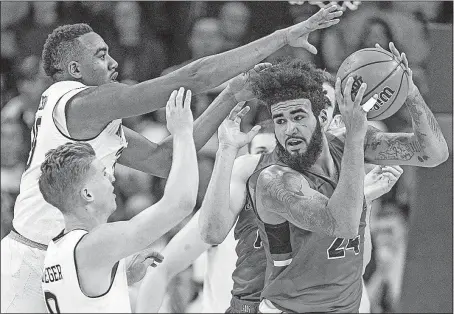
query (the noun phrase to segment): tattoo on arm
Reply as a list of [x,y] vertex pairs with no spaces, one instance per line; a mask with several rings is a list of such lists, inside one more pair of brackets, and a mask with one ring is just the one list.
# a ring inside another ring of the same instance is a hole
[[271,171],[266,173],[265,183],[261,192],[261,196],[262,202],[266,209],[272,212],[284,214],[284,218],[291,217],[299,226],[312,231],[323,231],[329,235],[333,235],[338,226],[336,221],[327,205],[327,198],[320,195],[315,191],[313,195],[305,195],[302,190],[303,186],[302,178],[297,174],[289,172],[279,173],[271,173]]
[[430,109],[429,109],[422,96],[418,93],[416,96],[409,98],[404,102],[409,111],[413,119],[414,125],[418,128],[421,124],[421,118],[424,114],[426,116],[430,129],[439,141],[444,141],[443,135],[437,121]]

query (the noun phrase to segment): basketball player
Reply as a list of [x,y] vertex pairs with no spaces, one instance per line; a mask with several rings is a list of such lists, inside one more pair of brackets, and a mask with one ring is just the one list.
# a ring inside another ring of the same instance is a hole
[[173,136],[173,157],[172,166],[163,196],[160,201],[140,213],[129,221],[107,223],[108,218],[116,208],[115,195],[113,191],[113,178],[108,172],[104,164],[99,160],[90,144],[83,142],[67,143],[49,151],[41,167],[39,186],[45,200],[60,210],[65,218],[65,230],[50,242],[44,262],[42,285],[46,304],[50,313],[69,313],[73,312],[102,313],[131,313],[125,263],[126,257],[147,247],[191,213],[196,203],[198,180],[197,160],[193,137],[193,120],[190,108],[191,93],[184,94],[184,88],[172,92],[166,107],[167,128]]
[[[2,240],[1,251],[4,262],[1,267],[2,296],[1,312],[46,312],[39,282],[46,248],[49,241],[63,229],[63,217],[59,211],[44,201],[38,187],[40,166],[46,152],[68,141],[85,141],[91,144],[98,157],[112,176],[116,162],[163,178],[169,173],[172,150],[172,137],[157,145],[121,125],[121,118],[138,115],[155,110],[163,106],[171,91],[182,86],[193,89],[196,94],[216,86],[249,68],[286,44],[305,48],[314,53],[316,49],[307,40],[309,33],[314,30],[331,26],[339,22],[338,18],[343,13],[332,7],[319,12],[304,22],[279,31],[242,47],[221,54],[200,59],[168,75],[132,86],[115,82],[118,63],[109,56],[107,44],[86,24],[68,25],[56,28],[46,41],[43,51],[43,62],[46,73],[56,81],[42,95],[32,131],[32,145],[26,168],[21,181],[20,193],[15,204],[13,225],[15,229]],[[195,124],[195,143],[197,149],[201,148],[215,131],[224,118],[237,102],[236,95],[227,88]]]
[[[178,274],[194,262],[203,252],[207,251],[207,267],[204,279],[202,304],[204,313],[224,312],[232,304],[231,312],[241,312],[248,308],[239,305],[250,306],[248,310],[257,311],[260,300],[258,297],[254,302],[241,300],[245,295],[235,295],[231,303],[231,291],[235,283],[235,291],[241,291],[241,287],[245,284],[245,279],[238,276],[249,274],[256,274],[253,280],[247,282],[250,290],[259,295],[263,288],[266,260],[265,253],[259,242],[249,243],[245,246],[242,238],[249,238],[257,236],[257,226],[254,215],[241,215],[237,223],[243,227],[239,230],[231,229],[225,239],[218,245],[213,247],[202,241],[198,226],[199,210],[184,227],[181,231],[176,234],[165,248],[162,253],[166,258],[158,268],[149,270],[142,284],[136,307],[136,312],[158,312],[170,281]],[[403,171],[400,167],[388,169],[377,166],[374,170],[367,174],[365,178],[365,196],[368,203],[389,191],[397,181]],[[266,121],[260,124],[261,128],[248,145],[250,154],[265,154],[273,151],[276,144],[274,133],[274,126]],[[248,109],[244,109],[241,115],[232,113],[229,118],[235,123],[224,121],[222,130],[236,134],[231,138],[235,140],[243,138],[238,136],[240,119]],[[234,266],[237,258],[235,252],[236,241],[234,234],[234,230],[240,242],[237,248],[238,260],[246,260],[246,263],[239,263],[237,271]],[[253,256],[257,256],[256,261],[262,260],[261,264],[247,264],[247,259]],[[215,176],[226,175],[224,171],[216,168],[212,175],[213,180]],[[360,303],[367,309],[368,300],[367,295],[364,295]],[[230,195],[230,199],[242,197],[244,205],[245,197],[240,195]],[[326,83],[330,83],[327,77],[321,75],[320,79],[326,79]],[[210,206],[209,202],[204,202],[202,206]],[[326,88],[331,87],[334,93],[334,87],[326,84]],[[238,275],[231,277],[234,270]],[[321,71],[317,71],[320,75],[325,74]],[[332,95],[327,90],[328,98]],[[236,112],[242,107],[240,103]],[[234,219],[236,222],[239,212]],[[335,107],[335,101],[331,106]],[[209,191],[213,191],[211,186]],[[152,296],[149,291],[153,291]]]
[[[235,163],[233,174],[229,176],[237,150],[236,145],[223,145],[224,164],[218,167],[226,171],[221,175],[211,177],[218,189],[214,191],[207,190],[207,195],[213,196],[212,206],[208,206],[200,213],[200,224],[203,239],[212,244],[220,243],[234,223],[237,213],[243,205],[238,195],[244,195],[247,200],[245,207],[257,211],[261,237],[249,239],[250,243],[264,244],[267,254],[269,278],[262,293],[261,312],[280,312],[284,310],[298,312],[311,311],[358,311],[361,289],[363,238],[365,216],[363,210],[363,194],[356,192],[362,190],[364,167],[364,156],[375,164],[405,164],[431,167],[445,161],[447,156],[446,143],[430,111],[424,103],[412,81],[412,86],[407,105],[418,108],[420,115],[414,116],[415,134],[399,134],[383,133],[371,128],[366,137],[365,113],[350,100],[351,79],[344,92],[345,101],[340,93],[337,81],[337,98],[346,127],[338,138],[322,131],[326,118],[320,84],[315,84],[309,74],[297,73],[281,67],[274,66],[260,73],[256,88],[261,99],[267,103],[274,118],[276,136],[279,143],[274,152],[260,159],[256,156],[241,156]],[[254,304],[240,302],[240,309],[252,311]],[[416,150],[410,151],[411,156],[401,154],[409,150],[407,143],[419,145]],[[242,260],[250,265],[258,265],[258,261],[247,256]],[[366,86],[362,86],[355,101],[359,103]],[[255,274],[248,270],[241,278],[253,278]],[[392,155],[386,153],[394,147],[400,154]],[[423,132],[427,137],[417,138],[418,132]],[[313,245],[314,241],[327,246]],[[230,200],[227,192],[230,184]],[[353,238],[349,242],[342,238]],[[305,244],[300,244],[303,236]],[[293,88],[283,83],[292,84]]]
[[[158,268],[149,269],[141,285],[139,294],[137,298],[137,305],[135,311],[139,313],[146,312],[158,312],[160,308],[169,284],[174,277],[193,263],[203,252],[207,251],[207,269],[204,279],[202,304],[204,313],[218,313],[226,310],[230,302],[230,292],[233,286],[232,273],[235,268],[236,257],[235,250],[236,242],[232,230],[224,241],[215,247],[201,240],[198,224],[200,209],[181,230],[174,236],[161,253],[166,257]],[[249,154],[258,154],[267,153],[273,150],[276,144],[272,121],[266,121],[260,124],[260,130],[254,129],[250,135],[254,137],[248,144]],[[235,118],[241,119],[241,115],[237,114]],[[241,114],[246,114],[245,110]],[[153,291],[151,296],[149,291]]]

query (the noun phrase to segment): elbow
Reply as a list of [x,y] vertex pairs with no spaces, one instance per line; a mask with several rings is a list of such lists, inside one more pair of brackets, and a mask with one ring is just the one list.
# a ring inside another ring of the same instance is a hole
[[225,238],[226,237],[222,237],[222,236],[219,232],[220,229],[218,228],[213,225],[208,226],[204,225],[204,223],[199,220],[199,226],[201,239],[206,243],[212,245],[218,245],[222,243]]
[[200,233],[201,237],[202,240],[206,243],[210,245],[218,245],[222,243],[224,239],[212,232],[207,232],[206,230],[202,230]]
[[441,151],[435,156],[427,160],[427,163],[422,167],[434,167],[438,166],[443,163],[447,161],[449,157],[449,152],[447,146],[446,149],[444,149]]

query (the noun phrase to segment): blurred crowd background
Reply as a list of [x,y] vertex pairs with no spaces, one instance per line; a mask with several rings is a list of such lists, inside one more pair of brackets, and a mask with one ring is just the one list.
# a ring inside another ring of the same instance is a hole
[[[272,2],[204,2],[200,1],[126,2],[40,2],[9,2],[1,1],[1,237],[10,231],[15,199],[19,192],[19,184],[30,146],[30,130],[41,93],[52,83],[45,75],[40,63],[42,47],[48,34],[57,26],[71,23],[86,22],[104,38],[110,49],[110,53],[119,63],[119,81],[131,84],[154,78],[172,71],[195,59],[238,47],[279,29],[304,20],[320,8],[311,2],[292,4],[286,1]],[[313,33],[309,39],[318,49],[319,53],[314,56],[301,49],[285,47],[266,60],[272,62],[276,57],[289,56],[307,59],[333,74],[348,55],[361,48],[372,47],[378,42],[384,48],[391,41],[395,42],[398,49],[407,54],[416,84],[434,111],[452,113],[452,89],[452,69],[446,69],[443,58],[452,58],[452,52],[446,54],[444,49],[452,50],[452,2],[398,2],[361,2],[356,10],[346,9],[340,23],[334,27]],[[391,191],[375,202],[371,217],[373,256],[365,275],[373,311],[379,313],[393,312],[399,299],[407,240],[408,218],[411,213],[410,199],[415,182],[414,169],[405,166],[405,171],[398,183]],[[163,194],[164,180],[118,165],[115,184],[118,208],[110,219],[114,221],[129,219],[148,206],[153,205]],[[204,269],[202,257],[172,282],[163,310],[176,313],[199,311]],[[165,125],[165,111],[159,110],[153,113],[123,120],[125,125],[139,132],[152,141],[158,142],[169,135]],[[210,178],[218,143],[215,135],[199,153],[200,188],[196,212],[201,203]],[[376,124],[383,129],[394,132],[411,131],[411,120],[404,106],[397,114]],[[219,93],[221,89],[216,89],[193,98],[192,109],[196,119]],[[269,117],[267,112],[251,101],[251,111],[242,123],[246,130]],[[187,221],[186,220],[156,243],[156,249],[162,248]]]

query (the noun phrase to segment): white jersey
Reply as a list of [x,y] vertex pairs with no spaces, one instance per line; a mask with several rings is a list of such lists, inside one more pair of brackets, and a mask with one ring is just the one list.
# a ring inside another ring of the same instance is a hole
[[234,227],[232,229],[222,243],[215,247],[210,248],[207,252],[207,258],[206,269],[203,288],[203,307],[202,311],[205,313],[224,313],[230,305],[231,295],[231,291],[233,288],[233,283],[232,274],[236,266],[237,255],[236,254],[235,249],[237,242],[234,237]]
[[[64,219],[60,211],[45,201],[39,189],[38,180],[41,173],[40,167],[48,151],[68,142],[76,142],[69,135],[66,125],[65,107],[68,100],[81,91],[89,87],[79,82],[73,81],[64,81],[53,84],[42,95],[38,109],[35,115],[35,120],[32,132],[32,142],[26,169],[21,178],[20,191],[15,203],[13,225],[20,234],[34,241],[47,245],[53,237],[59,234],[64,227]],[[112,175],[115,162],[127,145],[120,118],[109,123],[99,135],[94,138],[85,141],[92,145],[98,159],[102,161]]]
[[84,230],[74,230],[50,242],[47,250],[45,259],[42,280],[42,287],[47,308],[50,313],[131,313],[130,301],[129,296],[125,264],[125,260],[121,259],[118,264],[116,271],[112,272],[112,278],[111,285],[107,292],[97,297],[88,297],[81,291],[77,271],[77,266],[75,262],[75,248],[80,241],[88,232]]

